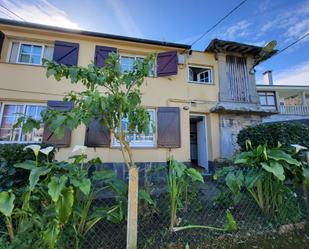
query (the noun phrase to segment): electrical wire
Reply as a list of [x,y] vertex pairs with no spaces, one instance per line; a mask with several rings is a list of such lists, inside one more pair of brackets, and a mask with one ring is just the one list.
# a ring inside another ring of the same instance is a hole
[[277,52],[274,56],[281,54],[283,52],[289,48],[293,46],[299,42],[304,39],[308,36],[309,36],[309,32],[307,33],[301,37],[290,44]]
[[26,22],[26,20],[14,12],[12,11],[8,8],[2,4],[0,2],[0,7],[1,7],[9,12],[23,21]]
[[4,88],[0,88],[0,90],[8,91],[17,92],[26,93],[37,94],[46,95],[61,96],[66,96],[63,94],[50,93],[44,92],[38,92],[34,91],[20,90],[14,89]]
[[211,27],[205,32],[197,39],[191,44],[191,47],[199,41],[206,35],[210,32],[215,28],[228,17],[234,12],[241,7],[244,3],[248,1],[249,0],[244,0],[241,2],[230,11],[224,16],[215,24]]
[[8,18],[12,19],[12,18],[9,14],[5,12],[0,9],[0,13],[1,13],[7,16]]

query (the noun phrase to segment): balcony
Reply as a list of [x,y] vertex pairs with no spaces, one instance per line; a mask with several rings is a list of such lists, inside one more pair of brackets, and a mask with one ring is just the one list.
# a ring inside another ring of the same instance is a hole
[[296,115],[305,116],[309,115],[309,106],[299,105],[281,105],[280,104],[279,109],[280,114],[287,115]]

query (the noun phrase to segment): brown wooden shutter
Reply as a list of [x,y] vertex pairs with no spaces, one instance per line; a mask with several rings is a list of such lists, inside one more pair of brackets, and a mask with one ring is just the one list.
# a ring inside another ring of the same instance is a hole
[[98,44],[95,48],[95,53],[94,64],[98,67],[104,67],[106,58],[108,57],[110,53],[115,52],[116,54],[117,50],[117,49],[112,47],[98,46]]
[[178,71],[178,60],[177,51],[171,51],[167,52],[159,53],[157,56],[157,76],[164,76],[177,75]]
[[99,120],[95,120],[90,123],[86,130],[85,145],[89,147],[109,147],[110,145],[110,133],[109,129],[105,126],[102,125]]
[[[62,138],[58,138],[54,133],[52,130],[45,126],[43,134],[43,143],[54,145],[56,147],[68,147],[70,146],[71,138],[71,130],[67,127],[65,127],[64,135]],[[63,111],[70,110],[73,108],[73,103],[71,102],[57,101],[48,101],[47,105],[49,109],[54,109],[59,111]]]
[[179,107],[160,107],[158,108],[157,117],[158,123],[157,127],[158,135],[158,147],[171,148],[180,148],[181,146],[181,142],[180,115],[180,111]]
[[53,56],[53,60],[58,63],[61,64],[63,64],[67,66],[76,66],[78,62],[79,43],[73,43],[61,41],[55,41],[54,51]]
[[0,31],[0,59],[1,57],[2,47],[3,45],[5,36],[3,32]]

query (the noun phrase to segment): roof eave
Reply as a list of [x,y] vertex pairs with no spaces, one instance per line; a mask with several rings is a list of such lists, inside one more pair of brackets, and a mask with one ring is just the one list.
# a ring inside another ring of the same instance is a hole
[[172,47],[184,49],[190,49],[191,47],[190,45],[186,44],[182,44],[170,42],[166,42],[148,39],[137,38],[118,35],[114,35],[110,34],[96,32],[83,30],[78,30],[53,26],[27,22],[21,22],[19,21],[0,18],[0,24],[12,26],[22,27],[35,29],[51,31],[72,34],[88,36],[96,37],[101,38],[111,39],[124,41],[140,43],[154,45],[169,47]]

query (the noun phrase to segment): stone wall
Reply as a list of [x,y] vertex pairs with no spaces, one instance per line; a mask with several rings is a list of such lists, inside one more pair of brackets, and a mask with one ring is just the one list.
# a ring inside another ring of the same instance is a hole
[[244,128],[250,126],[260,123],[261,123],[261,118],[259,115],[247,114],[220,114],[220,130],[221,154],[221,158],[228,158],[232,156],[238,149],[237,138],[238,133]]

